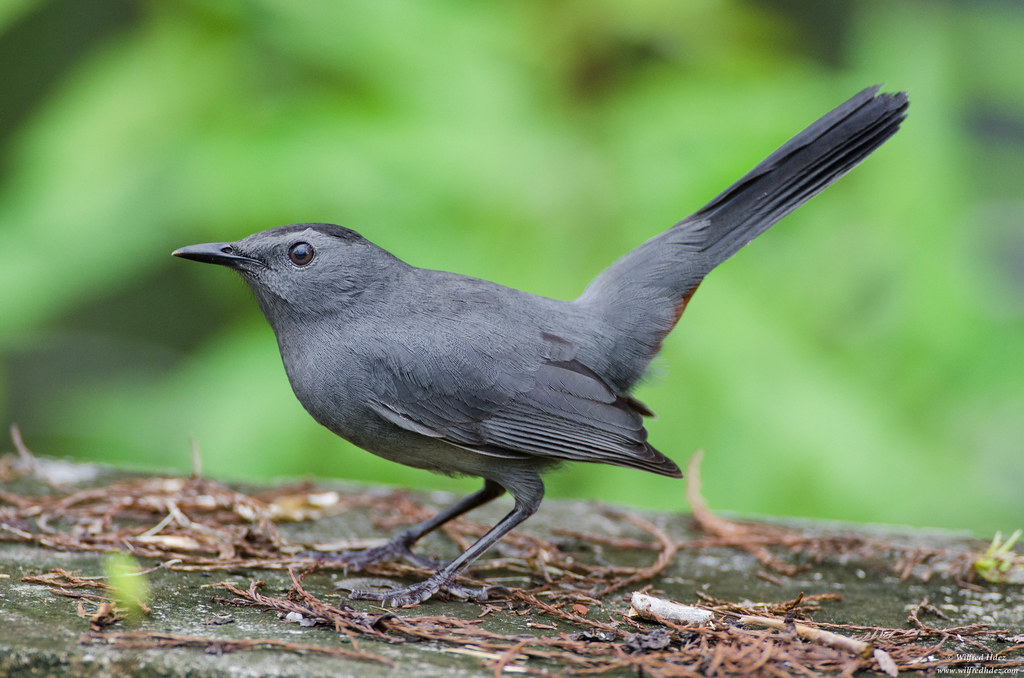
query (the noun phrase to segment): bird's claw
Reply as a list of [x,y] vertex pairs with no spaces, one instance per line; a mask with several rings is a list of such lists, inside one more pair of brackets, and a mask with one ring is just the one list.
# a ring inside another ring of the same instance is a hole
[[420,583],[402,588],[393,588],[386,590],[352,590],[348,598],[356,600],[372,600],[380,602],[384,607],[407,607],[416,605],[436,595],[446,600],[456,599],[461,600],[471,600],[475,602],[487,602],[495,594],[508,593],[504,586],[497,585],[478,587],[467,587],[451,581],[447,582],[435,575]]

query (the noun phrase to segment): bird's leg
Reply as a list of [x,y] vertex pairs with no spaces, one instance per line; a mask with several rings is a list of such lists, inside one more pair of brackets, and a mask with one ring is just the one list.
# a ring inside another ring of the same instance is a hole
[[385,591],[352,591],[349,598],[381,601],[384,606],[403,607],[417,604],[440,592],[454,598],[484,601],[488,599],[490,592],[501,587],[468,588],[455,583],[456,577],[469,565],[516,526],[535,513],[543,496],[543,486],[538,475],[534,476],[527,487],[515,485],[508,488],[515,498],[514,509],[452,562],[444,565],[425,581],[408,587]]
[[504,488],[488,479],[482,489],[427,519],[403,531],[381,546],[355,551],[346,551],[334,553],[319,553],[311,554],[318,560],[339,563],[357,571],[376,563],[400,558],[415,565],[428,568],[437,568],[440,564],[432,559],[413,553],[410,548],[421,538],[451,520],[496,498],[505,492]]

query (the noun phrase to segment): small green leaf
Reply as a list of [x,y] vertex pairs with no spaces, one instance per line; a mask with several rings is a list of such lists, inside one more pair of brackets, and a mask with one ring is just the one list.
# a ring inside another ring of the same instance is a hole
[[119,552],[114,552],[107,555],[104,560],[104,571],[112,588],[112,594],[119,611],[123,612],[128,620],[137,620],[148,611],[148,602],[150,595],[150,590],[148,582],[138,563],[132,556]]

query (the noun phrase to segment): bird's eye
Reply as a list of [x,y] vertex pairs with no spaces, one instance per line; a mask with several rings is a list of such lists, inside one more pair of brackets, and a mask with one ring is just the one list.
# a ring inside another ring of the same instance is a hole
[[291,262],[297,266],[304,266],[311,262],[314,257],[314,249],[309,243],[303,242],[299,242],[292,245],[288,251],[288,255]]

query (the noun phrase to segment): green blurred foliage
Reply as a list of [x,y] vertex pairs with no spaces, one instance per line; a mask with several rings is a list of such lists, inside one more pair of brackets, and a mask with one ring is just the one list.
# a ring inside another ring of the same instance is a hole
[[[705,448],[704,487],[710,506],[734,511],[965,528],[985,532],[1016,527],[1024,510],[1024,152],[1024,6],[1015,3],[750,1],[541,2],[270,0],[8,0],[0,14],[0,421],[17,422],[35,451],[150,469],[189,468],[188,436],[199,439],[207,474],[225,479],[318,475],[469,492],[477,482],[437,477],[391,464],[349,446],[313,423],[291,395],[271,333],[237,275],[170,258],[177,245],[234,239],[285,222],[328,221],[347,225],[417,266],[454,270],[549,296],[571,298],[617,256],[695,210],[803,126],[865,86],[879,82],[911,92],[910,118],[901,132],[866,163],[709,276],[638,395],[661,415],[649,426],[655,445],[683,464],[693,449]],[[685,509],[682,483],[618,468],[576,465],[549,476],[550,493],[670,509]]]
[[110,552],[104,556],[103,567],[104,573],[117,609],[131,623],[139,621],[148,611],[148,604],[151,599],[151,589],[145,573],[135,558],[123,552]]

